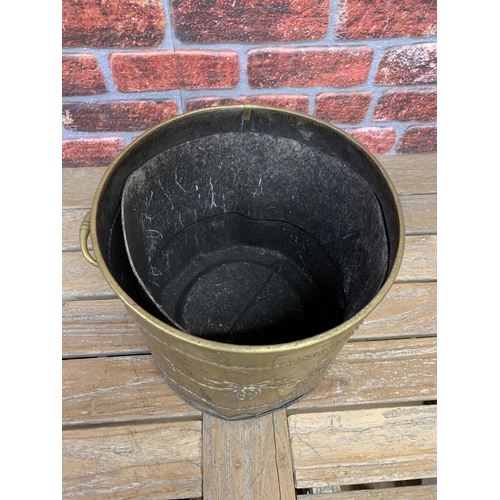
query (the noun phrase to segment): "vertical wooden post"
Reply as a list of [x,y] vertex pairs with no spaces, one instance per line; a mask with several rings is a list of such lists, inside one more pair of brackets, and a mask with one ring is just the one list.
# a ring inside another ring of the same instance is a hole
[[295,493],[286,413],[284,409],[259,418],[236,421],[228,421],[207,415],[203,415],[203,500],[295,500]]

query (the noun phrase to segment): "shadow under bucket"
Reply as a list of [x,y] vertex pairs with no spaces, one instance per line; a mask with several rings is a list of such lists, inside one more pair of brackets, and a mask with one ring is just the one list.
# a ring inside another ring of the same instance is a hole
[[130,145],[106,172],[92,207],[91,230],[97,262],[104,275],[144,331],[157,365],[175,390],[196,407],[225,418],[243,418],[262,414],[295,401],[314,387],[352,333],[389,290],[397,274],[403,254],[404,228],[401,208],[393,186],[377,160],[365,148],[343,132],[319,120],[301,114],[278,109],[247,105],[205,109],[183,115],[157,126]]

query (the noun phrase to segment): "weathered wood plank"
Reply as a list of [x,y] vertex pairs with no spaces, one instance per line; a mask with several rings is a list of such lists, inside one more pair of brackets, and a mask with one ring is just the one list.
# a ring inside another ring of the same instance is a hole
[[296,487],[303,488],[334,485],[366,483],[436,477],[436,404],[410,407],[365,409],[331,412],[298,414],[289,416],[289,428]]
[[318,494],[313,496],[309,495],[298,495],[296,500],[386,500],[432,500],[437,499],[437,485],[423,485],[421,486],[413,486],[373,489],[369,489],[354,491],[348,491],[331,494]]
[[436,338],[419,338],[384,341],[352,342],[345,345],[324,377],[310,394],[288,407],[287,413],[321,411],[338,409],[344,406],[360,404],[391,404],[395,406],[404,402],[432,400],[437,398],[436,358],[437,354]]
[[195,497],[201,497],[201,421],[163,423],[151,425],[117,426],[63,431],[63,461],[63,498],[79,498],[104,500],[111,499],[121,500],[142,498],[157,499],[165,499]]
[[415,235],[413,236],[407,236],[405,242],[405,250],[402,264],[397,279],[398,282],[407,281],[428,281],[437,279],[437,235]]
[[62,296],[63,300],[71,300],[101,298],[112,298],[116,297],[109,285],[105,280],[99,268],[88,263],[80,252],[62,252]]
[[403,208],[406,229],[406,233],[414,234],[419,233],[437,232],[437,194],[430,194],[428,195],[415,195],[401,196],[400,198]]
[[150,355],[134,356],[65,360],[62,369],[63,388],[62,407],[63,425],[77,425],[127,422],[132,420],[141,421],[155,419],[201,419],[201,412],[185,402],[173,392],[160,373]]
[[274,428],[275,454],[276,466],[278,474],[279,494],[278,500],[285,500],[290,499],[295,500],[295,493],[290,438],[288,428],[288,421],[285,409],[272,412]]
[[[79,230],[82,220],[90,209],[68,209],[62,211],[62,251],[80,251],[79,238]],[[92,242],[90,237],[88,240],[88,247],[92,249]]]
[[381,162],[395,186],[399,194],[429,193],[433,193],[437,192],[437,154],[417,154],[415,155],[378,155],[377,157]]
[[[79,252],[62,252],[62,259],[63,281],[62,286],[63,300],[73,300],[99,298],[111,298],[115,296],[99,269],[89,264]],[[416,235],[407,237],[404,257],[400,272],[398,276],[398,281],[426,281],[435,280],[437,276],[437,235]]]
[[236,498],[240,500],[282,500],[295,499],[295,495],[289,450],[286,444],[289,440],[284,409],[274,414],[269,414],[259,418],[236,421],[228,421],[205,415],[203,417],[203,500],[232,500]]
[[437,283],[414,283],[394,284],[387,295],[379,305],[373,310],[353,336],[351,340],[381,338],[407,337],[437,334]]
[[[402,196],[401,201],[403,206],[406,228],[407,233],[415,234],[420,233],[431,233],[436,232],[437,228],[436,215],[436,194],[426,195]],[[62,251],[79,251],[79,229],[81,222],[89,209],[67,209],[62,211]],[[91,240],[89,237],[89,248],[91,248]]]
[[106,167],[77,167],[73,168],[62,168],[62,207],[81,207],[90,208],[92,204],[95,193],[101,179],[106,170]]
[[[89,356],[100,356],[122,354],[148,353],[149,349],[141,332],[119,299],[91,300],[62,302],[62,351],[65,358]],[[406,283],[394,285],[388,294],[354,334],[352,340],[411,337],[437,334],[437,283]]]
[[119,299],[103,300],[71,301],[62,303],[62,349],[63,357],[97,356],[121,354],[149,353],[149,348],[140,330],[123,304]]
[[[388,173],[399,194],[425,193],[435,193],[437,189],[437,154],[419,154],[417,155],[381,155],[377,156]],[[91,207],[96,189],[107,167],[77,167],[75,168],[62,168],[63,207]]]

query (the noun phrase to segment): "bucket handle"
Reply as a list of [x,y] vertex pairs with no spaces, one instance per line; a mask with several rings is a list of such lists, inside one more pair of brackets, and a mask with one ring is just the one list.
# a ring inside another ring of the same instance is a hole
[[89,211],[84,218],[81,224],[80,229],[79,237],[81,250],[86,260],[91,264],[97,267],[99,267],[97,262],[93,256],[90,253],[87,245],[88,241],[88,237],[90,233],[90,223],[91,211]]

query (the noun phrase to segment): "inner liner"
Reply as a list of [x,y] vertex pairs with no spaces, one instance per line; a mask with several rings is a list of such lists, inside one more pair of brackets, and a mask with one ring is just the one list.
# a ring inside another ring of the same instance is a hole
[[321,333],[342,323],[366,305],[379,290],[388,272],[389,250],[385,224],[378,198],[367,182],[344,161],[297,140],[254,132],[229,132],[197,138],[167,149],[137,168],[128,178],[123,191],[121,213],[116,213],[109,246],[119,247],[122,238],[127,247],[128,267],[121,256],[120,270],[122,281],[131,283],[135,276],[139,290],[127,292],[154,315],[188,333],[213,340],[238,344],[272,344],[297,340]]

